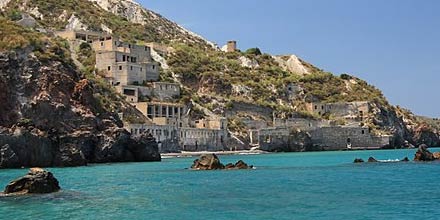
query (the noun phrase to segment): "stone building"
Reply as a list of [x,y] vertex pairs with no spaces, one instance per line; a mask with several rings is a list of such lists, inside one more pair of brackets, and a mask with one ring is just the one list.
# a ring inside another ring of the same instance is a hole
[[286,95],[289,101],[290,100],[294,100],[300,95],[304,93],[304,91],[302,87],[293,83],[290,83],[286,85]]
[[351,102],[329,103],[308,103],[306,107],[309,112],[321,115],[329,114],[335,117],[339,117],[347,119],[362,120],[370,110],[369,102],[364,101],[362,102]]
[[169,53],[173,51],[173,48],[169,47],[168,46],[153,42],[149,42],[144,45],[149,47],[163,57],[166,57]]
[[227,129],[227,119],[225,118],[222,118],[218,119],[204,119],[196,120],[195,123],[195,128],[197,128],[204,129],[202,128],[211,129],[216,129],[220,130]]
[[226,145],[229,135],[227,129],[211,129],[191,128],[188,127],[180,129],[180,140],[181,138],[180,144],[183,151],[217,151],[228,150]]
[[141,86],[135,85],[128,85],[120,86],[122,85],[115,86],[118,92],[119,92],[125,96],[127,101],[134,103],[145,101],[144,99],[147,97],[153,98],[160,101],[172,101],[180,96],[180,88],[179,84],[175,83],[154,82],[152,83],[147,83]]
[[174,124],[178,127],[183,127],[188,124],[187,120],[185,115],[187,110],[185,105],[181,104],[172,103],[164,102],[139,102],[137,103],[133,103],[136,107],[139,110],[146,116],[153,121],[157,123],[164,124],[170,124],[170,123]]
[[62,31],[57,31],[54,33],[57,37],[58,36],[67,40],[73,41],[77,40],[84,41],[89,43],[93,43],[95,41],[104,40],[108,40],[112,38],[111,35],[106,34],[101,32],[85,31],[79,30],[64,30]]
[[99,73],[106,78],[109,83],[116,86],[135,85],[140,85],[148,82],[157,81],[159,78],[159,64],[153,61],[151,54],[150,47],[132,44],[120,41],[117,37],[108,37],[106,38],[102,38],[92,43],[92,47],[96,53],[96,67]]
[[230,41],[228,41],[227,44],[222,47],[221,50],[225,52],[229,53],[237,51],[237,42],[232,40]]

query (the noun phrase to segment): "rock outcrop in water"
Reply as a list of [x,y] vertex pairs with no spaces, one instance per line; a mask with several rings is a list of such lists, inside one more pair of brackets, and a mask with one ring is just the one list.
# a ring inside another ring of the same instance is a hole
[[221,163],[217,155],[215,154],[207,154],[200,156],[200,158],[195,160],[194,161],[192,167],[191,165],[191,169],[196,170],[218,170],[225,169],[229,170],[238,169],[251,169],[254,167],[248,165],[244,162],[241,160],[234,164],[230,163],[226,165],[226,166]]
[[17,195],[30,194],[43,194],[56,192],[60,190],[59,181],[54,177],[52,173],[47,171],[40,168],[31,168],[28,173],[24,176],[20,178],[13,181],[7,185],[5,189],[4,194],[8,195],[9,194]]
[[355,158],[354,163],[362,163],[365,161],[363,159],[359,158]]
[[432,153],[428,150],[428,146],[424,144],[421,144],[418,149],[415,155],[414,161],[432,161],[436,160],[436,159]]
[[369,157],[368,162],[371,163],[380,162],[374,158],[375,157]]

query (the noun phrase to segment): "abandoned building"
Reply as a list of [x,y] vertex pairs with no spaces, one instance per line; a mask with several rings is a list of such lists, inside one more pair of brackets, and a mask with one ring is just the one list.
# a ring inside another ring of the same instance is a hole
[[295,127],[290,127],[285,126],[281,127],[273,127],[251,131],[251,142],[256,145],[260,146],[260,149],[265,150],[277,149],[292,145],[298,145],[305,144],[300,142],[295,135],[292,135],[292,129],[305,132],[310,136],[310,144],[318,149],[329,150],[337,150],[354,149],[358,150],[371,149],[379,149],[390,145],[391,136],[381,135],[375,135],[370,132],[369,128],[365,127],[334,126],[322,127],[316,127],[313,129],[305,130],[301,130]]
[[339,117],[347,119],[357,120],[361,120],[369,113],[370,109],[369,102],[364,101],[362,102],[351,102],[329,103],[308,103],[306,106],[308,111],[322,116],[322,115],[329,114],[335,117]]
[[157,81],[159,78],[159,64],[152,59],[150,49],[148,46],[144,46],[127,43],[121,41],[115,37],[110,37],[106,38],[102,38],[92,43],[92,47],[96,54],[96,67],[99,73],[112,85],[118,86],[133,85],[140,85],[149,82]]

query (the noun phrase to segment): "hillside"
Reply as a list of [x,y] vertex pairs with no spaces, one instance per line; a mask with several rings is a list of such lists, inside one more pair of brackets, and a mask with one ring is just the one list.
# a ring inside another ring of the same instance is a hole
[[123,112],[138,120],[146,120],[144,116],[124,100],[114,91],[104,83],[94,78],[89,78],[78,70],[71,59],[67,43],[59,39],[50,38],[43,34],[24,28],[0,17],[0,100],[2,104],[0,108],[0,168],[13,168],[38,166],[42,167],[55,166],[78,166],[94,163],[134,161],[156,161],[160,159],[156,143],[153,138],[145,136],[133,136],[122,128],[122,122],[116,112]]
[[[427,121],[416,117],[409,111],[391,105],[378,89],[359,78],[345,74],[337,76],[322,70],[293,55],[275,56],[263,53],[257,48],[229,53],[225,53],[211,43],[158,14],[143,8],[138,4],[129,0],[67,0],[62,2],[51,0],[22,0],[12,1],[2,0],[0,4],[3,8],[2,15],[10,20],[19,20],[27,13],[37,21],[37,26],[50,34],[51,31],[67,28],[103,31],[122,37],[124,40],[137,43],[158,42],[173,47],[173,53],[164,59],[169,68],[164,68],[161,73],[162,80],[181,83],[184,91],[181,101],[188,104],[191,100],[195,105],[192,116],[194,120],[210,114],[228,116],[230,131],[244,142],[248,139],[244,121],[249,119],[271,123],[274,112],[277,117],[287,117],[291,116],[332,120],[332,115],[317,115],[306,112],[306,103],[315,102],[328,103],[362,101],[369,101],[371,110],[362,123],[377,134],[388,134],[393,136],[393,147],[402,147],[406,140],[415,145],[422,143],[426,143],[432,146],[440,146],[438,131]],[[302,90],[292,98],[286,94],[288,87],[293,84]],[[84,53],[83,65],[89,68],[89,74],[94,67],[92,62],[85,62],[93,58],[91,54]]]

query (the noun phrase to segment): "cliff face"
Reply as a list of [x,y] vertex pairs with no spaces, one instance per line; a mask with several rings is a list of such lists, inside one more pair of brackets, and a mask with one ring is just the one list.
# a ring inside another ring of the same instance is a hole
[[[34,46],[28,46],[24,48],[8,50],[2,49],[0,55],[0,100],[2,104],[0,108],[0,168],[9,168],[37,166],[45,167],[52,166],[77,166],[91,163],[141,161],[160,161],[157,144],[153,137],[146,136],[132,137],[130,133],[122,128],[123,125],[116,112],[138,112],[127,103],[118,98],[116,94],[96,80],[87,78],[77,70],[68,57],[68,50],[57,45],[52,41],[44,41],[39,49]],[[2,23],[2,28],[16,26]]]

